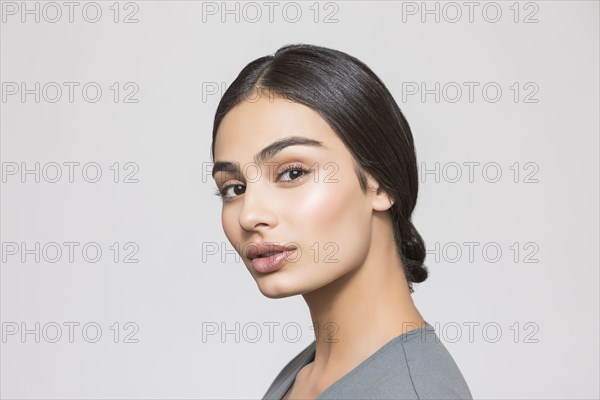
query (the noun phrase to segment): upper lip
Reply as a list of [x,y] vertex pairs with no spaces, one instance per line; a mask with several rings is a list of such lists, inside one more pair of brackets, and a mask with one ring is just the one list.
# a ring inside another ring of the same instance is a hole
[[263,242],[261,243],[252,243],[249,247],[246,253],[247,257],[251,260],[263,254],[274,251],[283,251],[292,250],[296,248],[295,246],[286,246],[278,245],[274,243]]

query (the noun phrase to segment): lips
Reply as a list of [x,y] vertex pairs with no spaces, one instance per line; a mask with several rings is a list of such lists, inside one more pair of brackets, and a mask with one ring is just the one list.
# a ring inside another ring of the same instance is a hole
[[260,257],[266,257],[272,254],[295,249],[295,246],[284,246],[278,245],[274,243],[269,243],[266,242],[262,243],[254,243],[250,245],[245,255],[251,260]]

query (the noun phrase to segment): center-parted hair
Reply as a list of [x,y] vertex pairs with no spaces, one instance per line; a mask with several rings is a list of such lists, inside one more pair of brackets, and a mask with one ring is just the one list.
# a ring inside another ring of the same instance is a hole
[[355,170],[364,194],[368,191],[366,173],[371,175],[394,201],[390,209],[397,251],[403,263],[410,293],[414,292],[412,284],[425,281],[428,276],[427,267],[423,264],[426,256],[425,243],[411,221],[412,213],[416,205],[418,192],[418,169],[413,137],[408,123],[390,92],[374,72],[360,60],[341,51],[309,44],[290,44],[282,47],[273,54],[258,58],[245,66],[223,95],[216,111],[213,128],[211,155],[213,162],[216,135],[219,125],[226,114],[243,100],[256,101],[253,93],[275,95],[306,106],[318,112],[346,146],[354,158]]

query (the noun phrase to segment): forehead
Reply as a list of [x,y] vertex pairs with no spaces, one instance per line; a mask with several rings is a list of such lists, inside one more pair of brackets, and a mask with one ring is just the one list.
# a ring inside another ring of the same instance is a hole
[[249,161],[260,150],[276,140],[291,136],[302,136],[321,141],[329,149],[339,148],[341,142],[325,120],[318,113],[307,106],[278,97],[264,95],[243,101],[230,110],[223,119],[218,129],[215,141],[215,161]]

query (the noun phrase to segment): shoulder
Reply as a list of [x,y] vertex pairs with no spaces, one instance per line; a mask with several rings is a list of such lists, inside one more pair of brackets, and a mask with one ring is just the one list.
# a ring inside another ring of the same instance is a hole
[[431,325],[427,324],[424,329],[416,329],[403,334],[389,342],[364,362],[334,385],[321,394],[318,399],[386,399],[390,398],[399,399],[464,399],[471,400],[472,396],[468,386],[457,365]]
[[382,376],[375,391],[380,392],[373,398],[390,395],[396,398],[437,399],[473,399],[468,386],[459,368],[431,325],[427,324],[424,329],[415,329],[397,337],[384,348],[384,353],[379,359],[376,368],[381,371]]
[[[415,330],[407,335],[402,335],[396,339],[390,350],[394,353],[394,358],[398,361],[402,360],[406,363],[405,367],[411,381],[413,388],[419,399],[472,399],[472,395],[465,379],[455,361],[431,325],[427,324],[426,329]],[[396,370],[402,371],[403,367],[397,366]],[[390,384],[393,384],[393,376],[390,376]]]

